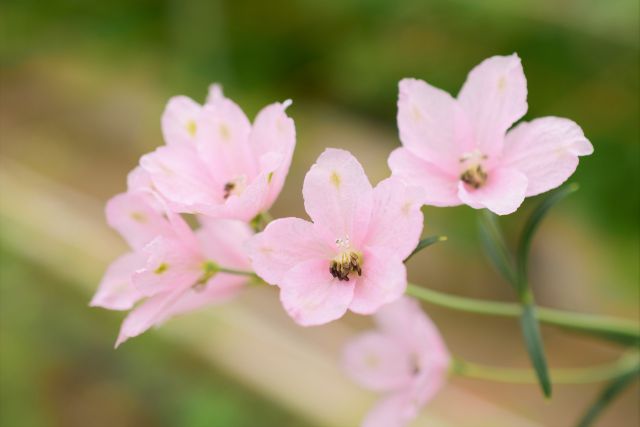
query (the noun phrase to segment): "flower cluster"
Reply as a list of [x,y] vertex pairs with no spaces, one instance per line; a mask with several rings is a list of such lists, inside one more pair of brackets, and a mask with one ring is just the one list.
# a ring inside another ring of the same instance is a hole
[[[593,148],[578,126],[568,119],[548,117],[510,127],[527,112],[527,87],[519,57],[515,55],[490,57],[471,71],[457,99],[417,79],[404,79],[399,83],[398,124],[402,146],[391,153],[388,162],[393,175],[373,187],[357,159],[345,150],[326,148],[306,175],[302,191],[305,208],[311,220],[281,217],[261,227],[285,182],[296,142],[295,125],[285,112],[291,101],[266,106],[251,123],[237,104],[224,96],[220,87],[213,85],[203,106],[182,95],[170,100],[161,119],[165,144],[140,159],[140,164],[129,175],[127,192],[110,199],[106,211],[108,223],[123,236],[132,250],[114,261],[108,269],[90,305],[116,310],[131,310],[124,321],[116,345],[177,314],[224,301],[240,292],[248,280],[261,280],[279,288],[282,305],[294,321],[303,326],[319,325],[341,318],[347,311],[374,316],[381,330],[358,336],[345,350],[345,370],[364,387],[388,394],[366,419],[365,426],[404,426],[445,382],[450,356],[437,330],[416,302],[403,296],[407,286],[405,260],[419,244],[423,226],[422,205],[449,206],[464,204],[506,215],[515,211],[526,197],[548,191],[564,182],[576,169],[579,156],[591,154]],[[181,214],[193,214],[192,227]]]

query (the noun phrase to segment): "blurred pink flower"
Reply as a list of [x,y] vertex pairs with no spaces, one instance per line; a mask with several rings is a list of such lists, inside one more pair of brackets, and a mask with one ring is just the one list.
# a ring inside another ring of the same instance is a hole
[[500,215],[513,213],[527,197],[546,192],[560,185],[572,175],[578,164],[578,157],[591,154],[594,150],[578,125],[566,118],[546,117],[523,123],[506,132],[527,110],[527,86],[520,59],[517,55],[489,57],[471,71],[457,98],[420,80],[404,79],[399,83],[398,122],[402,147],[392,152],[388,161],[393,175],[426,189],[424,204],[439,206],[454,206],[464,203],[474,208],[486,208]]
[[143,192],[131,192],[117,195],[108,202],[106,211],[108,223],[123,235],[133,250],[117,259],[107,270],[90,305],[116,310],[132,310],[123,322],[116,346],[177,314],[197,309],[205,305],[224,301],[236,295],[242,289],[247,277],[216,272],[216,266],[246,270],[250,265],[243,248],[252,233],[247,224],[231,220],[203,219],[203,226],[194,232],[179,215],[159,209],[161,202],[151,204],[152,196]]
[[289,169],[295,144],[295,129],[293,121],[284,113],[291,101],[271,104],[259,112],[252,126],[242,110],[232,101],[224,96],[219,86],[213,84],[206,104],[201,106],[185,96],[170,99],[162,119],[162,126],[166,144],[141,158],[140,164],[147,173],[154,187],[167,202],[170,209],[179,212],[202,214],[217,218],[237,219],[247,221],[271,207],[281,190]]
[[323,324],[341,317],[348,309],[359,314],[371,314],[381,306],[397,299],[404,293],[406,286],[406,272],[403,261],[418,244],[423,225],[423,217],[419,207],[420,189],[407,187],[399,180],[391,178],[382,181],[373,189],[359,162],[347,150],[327,149],[319,158],[306,175],[303,188],[305,208],[314,223],[296,218],[286,218],[273,221],[260,233],[250,240],[248,252],[255,272],[268,283],[278,285],[281,290],[280,298],[285,309],[296,322],[304,326]]
[[363,387],[373,391],[385,393],[385,397],[370,411],[363,423],[363,427],[402,427],[415,418],[421,409],[443,386],[447,379],[450,357],[447,349],[437,329],[430,319],[423,313],[418,302],[405,296],[398,300],[381,308],[375,315],[378,330],[361,334],[346,345],[343,356],[343,365],[346,372],[352,379]]

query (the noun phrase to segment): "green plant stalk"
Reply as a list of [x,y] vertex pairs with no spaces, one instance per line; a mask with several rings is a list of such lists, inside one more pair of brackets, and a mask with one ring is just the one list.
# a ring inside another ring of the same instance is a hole
[[[616,337],[627,343],[640,343],[640,329],[636,323],[622,319],[604,316],[576,313],[556,309],[537,307],[537,318],[544,323],[568,329],[600,335]],[[421,287],[409,282],[406,293],[424,301],[439,306],[471,313],[504,317],[518,317],[522,315],[523,309],[519,304],[513,303],[492,301],[456,296]]]
[[[554,379],[554,383],[563,384],[585,384],[606,381],[626,376],[631,372],[637,374],[640,367],[640,358],[636,350],[625,354],[615,361],[610,363],[581,368],[552,369],[551,374]],[[452,365],[452,373],[460,376],[477,379],[516,384],[533,384],[537,383],[536,373],[528,369],[506,368],[482,365],[454,358]]]

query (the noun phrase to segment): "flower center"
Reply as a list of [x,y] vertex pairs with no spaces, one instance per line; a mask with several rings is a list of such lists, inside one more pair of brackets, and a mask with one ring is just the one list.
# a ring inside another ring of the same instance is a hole
[[475,189],[482,187],[485,183],[488,176],[487,172],[483,169],[482,162],[488,158],[478,150],[466,153],[459,159],[463,167],[463,171],[460,176],[461,180]]
[[239,195],[245,188],[246,186],[246,177],[243,175],[225,183],[223,190],[223,197],[225,201],[227,199],[233,194]]
[[340,253],[330,261],[330,272],[334,278],[338,278],[339,281],[349,281],[349,273],[357,273],[360,277],[362,274],[362,269],[363,259],[362,254],[351,249],[350,240],[348,236],[347,237],[336,240],[336,244],[340,250]]
[[462,181],[476,189],[480,188],[486,181],[487,177],[487,173],[485,172],[480,164],[468,169],[461,174],[460,178]]

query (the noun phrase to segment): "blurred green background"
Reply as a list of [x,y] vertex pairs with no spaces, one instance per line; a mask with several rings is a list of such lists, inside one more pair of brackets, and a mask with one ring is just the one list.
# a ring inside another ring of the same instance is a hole
[[[326,145],[347,148],[359,157],[374,182],[388,175],[385,156],[399,144],[395,125],[397,82],[404,77],[418,77],[456,94],[469,70],[487,56],[517,52],[522,58],[529,88],[529,119],[549,115],[568,117],[580,124],[595,147],[595,155],[583,159],[573,178],[582,188],[553,212],[534,244],[532,275],[540,304],[579,311],[598,312],[638,319],[640,269],[639,34],[639,3],[635,0],[605,2],[594,0],[514,2],[508,0],[398,1],[367,0],[155,1],[4,0],[0,5],[1,248],[0,255],[0,426],[254,426],[343,425],[312,415],[322,411],[323,398],[303,400],[312,384],[300,385],[283,369],[284,380],[277,399],[247,378],[262,376],[260,363],[247,367],[246,377],[238,378],[237,369],[211,362],[196,342],[207,339],[209,325],[201,325],[200,339],[177,345],[175,335],[151,332],[114,351],[112,347],[122,314],[87,308],[87,302],[109,260],[125,247],[105,226],[100,207],[112,195],[125,189],[125,174],[134,167],[139,156],[162,143],[159,120],[167,98],[182,93],[202,102],[209,84],[218,81],[252,118],[261,107],[276,100],[294,99],[290,112],[298,128],[298,146],[289,180],[273,211],[277,216],[304,215],[300,193],[303,175]],[[476,233],[476,211],[463,207],[452,209],[425,208],[426,233],[448,234],[450,242],[421,254],[411,264],[411,280],[436,289],[473,296],[512,300],[512,293],[480,254]],[[457,379],[449,387],[464,392],[470,408],[487,400],[499,414],[513,414],[525,425],[570,426],[598,391],[599,386],[560,387],[552,403],[543,402],[535,387],[497,385]],[[512,322],[478,318],[425,306],[442,330],[452,351],[475,361],[526,367],[526,358],[516,326]],[[551,365],[578,366],[612,359],[620,352],[616,347],[544,328]],[[349,315],[342,330],[337,326],[306,331],[307,345],[333,360],[352,329],[370,327],[369,320]],[[602,417],[602,426],[634,426],[638,424],[637,383]],[[291,336],[301,333],[280,313],[275,293],[248,295],[248,306]],[[432,405],[443,425],[464,425],[446,393]],[[502,223],[513,238],[535,199]],[[354,410],[339,420],[359,420],[366,405],[354,404]],[[489,410],[486,425],[501,425]],[[282,360],[283,365],[295,366],[295,360]]]

